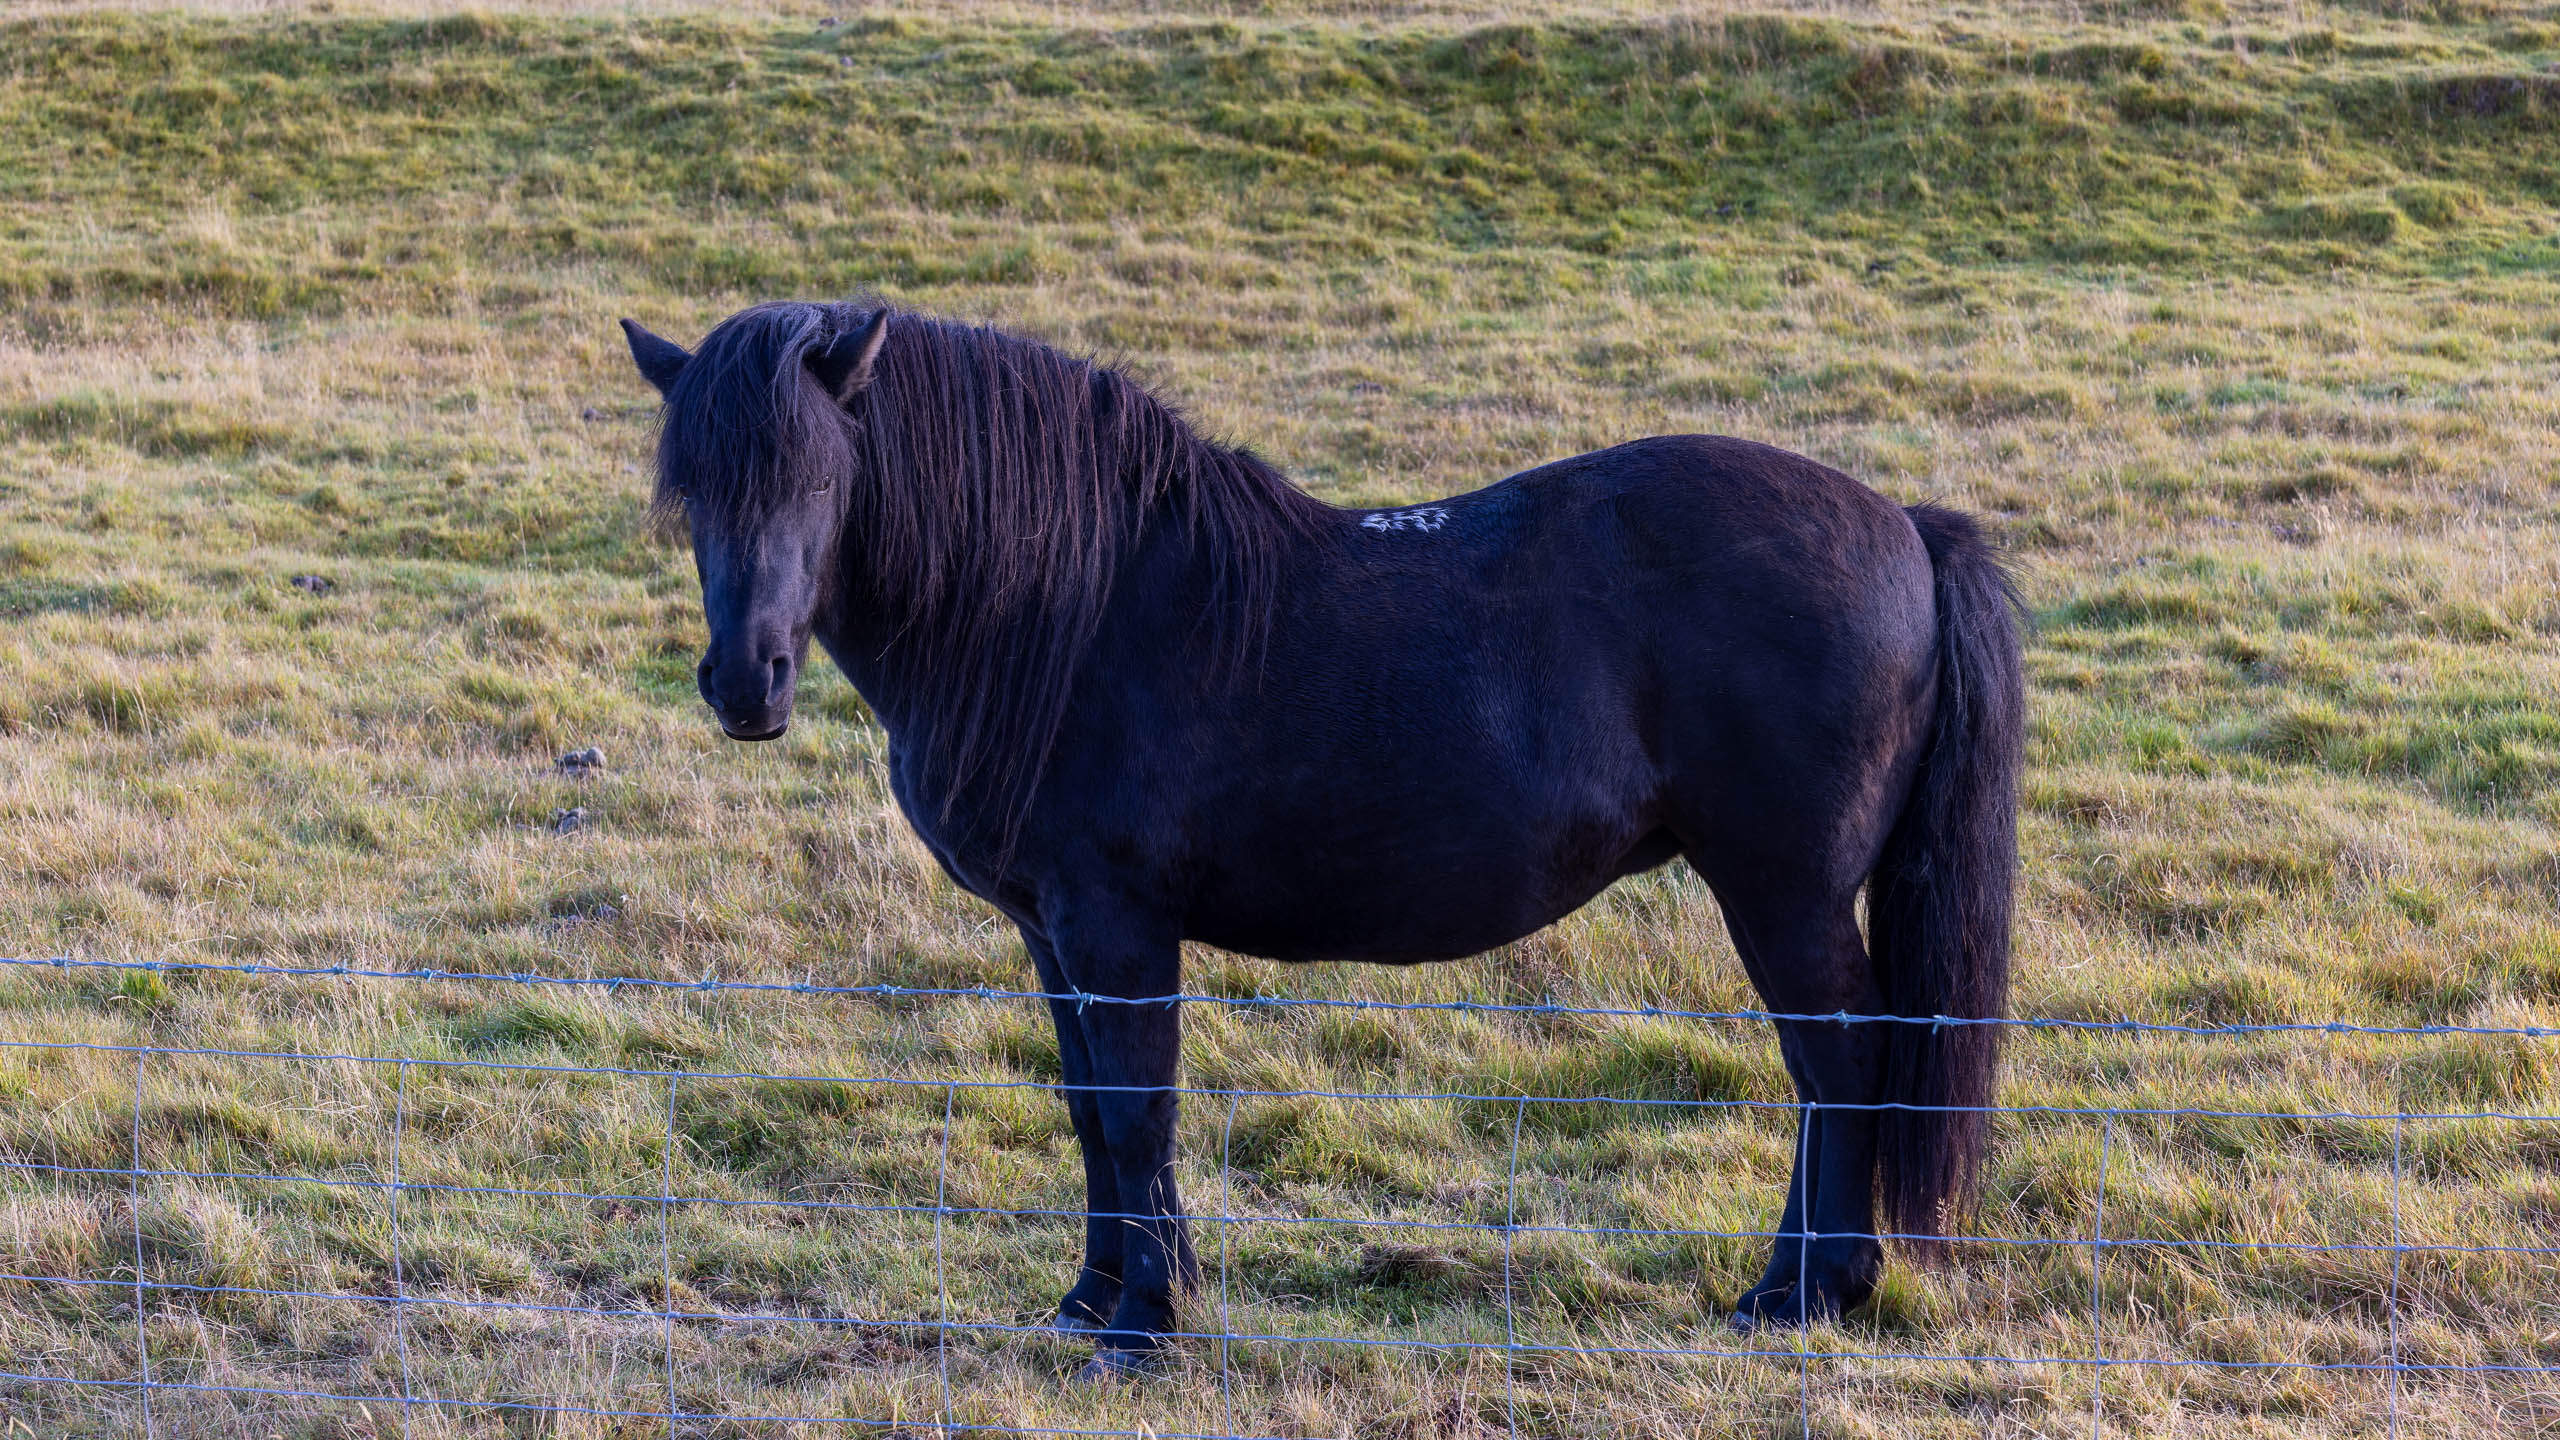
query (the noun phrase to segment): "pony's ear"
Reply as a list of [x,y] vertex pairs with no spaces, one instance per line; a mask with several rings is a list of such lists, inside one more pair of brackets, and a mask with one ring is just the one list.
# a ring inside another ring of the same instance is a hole
[[626,317],[620,321],[638,369],[664,398],[671,392],[680,374],[693,357],[680,346],[657,335]]
[[885,308],[875,313],[865,325],[838,337],[828,346],[808,352],[807,364],[814,378],[840,405],[848,403],[871,381],[873,366],[884,341],[889,314]]

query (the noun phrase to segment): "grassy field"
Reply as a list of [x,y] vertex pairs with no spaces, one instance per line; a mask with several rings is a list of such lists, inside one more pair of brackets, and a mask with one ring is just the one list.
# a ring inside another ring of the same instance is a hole
[[[869,984],[1026,985],[1011,932],[935,872],[883,793],[880,735],[842,682],[815,678],[787,742],[726,745],[691,692],[701,628],[688,558],[646,532],[642,470],[654,406],[610,322],[628,313],[684,341],[751,299],[872,291],[1114,358],[1340,503],[1417,499],[1638,434],[1699,429],[1762,438],[1993,520],[2036,612],[2019,1013],[2186,1022],[2560,1024],[2560,5],[2145,3],[1691,9],[1179,0],[1164,5],[781,8],[723,20],[657,6],[436,18],[224,7],[158,16],[40,6],[0,25],[0,954]],[[147,1293],[0,1279],[0,1372],[139,1377],[241,1387],[449,1398],[622,1409],[686,1410],[1175,1432],[1396,1436],[1879,1435],[2207,1435],[2517,1435],[2560,1431],[2560,1384],[2536,1375],[2278,1368],[2253,1363],[2560,1365],[2560,1277],[2549,1255],[2279,1247],[2551,1244],[2560,1213],[2560,1124],[2010,1116],[1980,1232],[2080,1242],[2107,1236],[2252,1242],[2252,1249],[1967,1245],[1942,1271],[1896,1266],[1875,1309],[1806,1336],[1737,1340],[1718,1325],[1762,1253],[1749,1238],[1521,1233],[1507,1267],[1524,1343],[1811,1351],[1811,1361],[1191,1341],[1165,1377],[1112,1391],[1072,1384],[1080,1346],[992,1329],[937,1347],[916,1320],[1036,1324],[1069,1272],[1081,1187],[1062,1106],[1032,1087],[1056,1072],[1044,1016],[1028,1006],[0,971],[0,1037],[682,1072],[907,1077],[916,1088],[408,1066],[0,1049],[0,1272],[130,1281],[216,1287]],[[1246,1097],[1187,1110],[1185,1194],[1254,1223],[1206,1228],[1201,1330],[1500,1343],[1506,1249],[1497,1223],[1749,1233],[1773,1224],[1789,1151],[1783,1112]],[[1242,1010],[1191,1016],[1187,1078],[1196,1087],[1781,1100],[1789,1093],[1765,1029],[1626,1019]],[[2063,1107],[2551,1114],[2560,1100],[2560,1041],[2034,1036],[2012,1049],[2007,1098]],[[1722,1008],[1752,1003],[1702,886],[1667,872],[1625,884],[1562,927],[1482,960],[1411,974],[1192,958],[1198,990]],[[164,1391],[159,1435],[653,1437],[657,1420]],[[137,1434],[133,1393],[0,1380],[0,1435]],[[406,1193],[399,1278],[422,1304],[391,1320],[393,1135],[404,1180],[646,1199]],[[699,1421],[687,1436],[877,1434],[860,1426]],[[298,1180],[126,1180],[138,1161],[148,1170],[278,1173]],[[2091,1356],[2109,1368],[1867,1356]],[[608,766],[573,778],[553,757],[594,744]]]

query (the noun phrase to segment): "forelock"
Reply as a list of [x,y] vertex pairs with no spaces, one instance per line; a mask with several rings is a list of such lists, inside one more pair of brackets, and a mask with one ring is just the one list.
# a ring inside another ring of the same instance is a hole
[[805,357],[861,312],[856,306],[778,302],[751,307],[723,322],[707,336],[666,397],[656,455],[657,479],[652,508],[663,525],[683,516],[706,516],[731,524],[752,522],[777,504],[825,486],[847,460],[843,414],[807,377]]

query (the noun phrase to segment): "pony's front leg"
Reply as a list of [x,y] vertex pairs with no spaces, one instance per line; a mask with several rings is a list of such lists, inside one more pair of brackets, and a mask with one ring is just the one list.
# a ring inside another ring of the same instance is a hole
[[1083,1041],[1093,1105],[1107,1156],[1119,1211],[1100,1219],[1117,1228],[1119,1298],[1100,1334],[1097,1364],[1106,1371],[1132,1367],[1154,1352],[1177,1326],[1177,1290],[1196,1284],[1196,1265],[1174,1178],[1180,1031],[1177,1005],[1117,1003],[1174,994],[1179,990],[1179,944],[1171,933],[1141,939],[1130,927],[1053,926],[1051,936],[1063,974],[1097,999],[1069,1006]]
[[[1080,1150],[1086,1178],[1085,1252],[1073,1285],[1060,1301],[1054,1323],[1061,1331],[1103,1330],[1118,1306],[1122,1287],[1123,1247],[1117,1182],[1102,1124],[1082,1022],[1073,1001],[1054,998],[1048,1002],[1059,1044],[1062,1094]],[[1074,991],[1046,938],[1026,928],[1022,933],[1042,989],[1054,997]]]

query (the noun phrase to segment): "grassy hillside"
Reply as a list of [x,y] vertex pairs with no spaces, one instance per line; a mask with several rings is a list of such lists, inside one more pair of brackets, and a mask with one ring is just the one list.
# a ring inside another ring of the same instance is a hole
[[[1110,356],[1342,504],[1423,498],[1637,434],[1696,429],[1765,438],[1995,523],[2036,612],[2020,1013],[2187,1022],[2560,1024],[2559,8],[2538,4],[1900,6],[1790,14],[1283,3],[859,8],[727,20],[663,10],[470,16],[38,13],[0,22],[0,954],[926,985],[1027,983],[1011,934],[932,870],[884,795],[880,735],[842,682],[817,678],[787,742],[723,744],[690,689],[701,632],[688,558],[645,533],[641,473],[653,407],[610,322],[627,313],[685,340],[752,299],[872,291]],[[1079,1347],[990,1330],[938,1351],[913,1320],[1036,1321],[1067,1275],[1081,1194],[1063,1109],[1039,1090],[939,1086],[1055,1077],[1045,1018],[1031,1008],[0,972],[0,1037],[933,1082],[918,1089],[159,1058],[104,1054],[0,1049],[0,1273],[131,1278],[217,1288],[147,1296],[155,1378],[300,1391],[441,1396],[627,1409],[665,1403],[663,1307],[731,1317],[677,1326],[678,1396],[691,1411],[876,1417],[1014,1425],[1311,1435],[1793,1435],[2045,1433],[2260,1434],[2380,1435],[2390,1383],[2378,1365],[2397,1354],[2424,1365],[2560,1365],[2560,1278],[2546,1254],[2281,1247],[2547,1244],[2560,1207],[2560,1128],[2536,1122],[2017,1116],[2005,1123],[1984,1233],[2081,1241],[2105,1233],[2267,1248],[1966,1246],[1950,1270],[1896,1269],[1876,1310],[1805,1337],[1813,1353],[2209,1361],[2107,1370],[1953,1360],[1580,1357],[1259,1344],[1194,1343],[1167,1378],[1113,1394],[1068,1384]],[[1779,1115],[1245,1097],[1188,1109],[1185,1193],[1236,1215],[1194,1327],[1262,1334],[1502,1340],[1502,1237],[1448,1223],[1750,1232],[1772,1225],[1790,1147]],[[1192,1085],[1776,1101],[1788,1093],[1766,1031],[1628,1019],[1251,1011],[1190,1017]],[[2555,1114],[2560,1044],[2487,1039],[2035,1037],[2011,1052],[2010,1099],[2073,1108]],[[1282,968],[1201,952],[1197,989],[1718,1009],[1751,1003],[1704,889],[1666,872],[1507,952],[1425,973]],[[1759,1264],[1754,1239],[1546,1232],[1511,1247],[1521,1340],[1732,1351],[1720,1314]],[[641,1203],[409,1192],[399,1220],[409,1294],[522,1308],[409,1307],[404,1345],[377,1299],[285,1300],[249,1290],[391,1291],[390,1210],[360,1186],[125,1178],[145,1169],[383,1177],[397,1116],[404,1179],[601,1195],[963,1208],[952,1218],[712,1204]],[[0,1279],[0,1372],[138,1375],[131,1292]],[[2414,1372],[2397,1384],[2400,1435],[2526,1434],[2560,1425],[2545,1376]],[[399,1406],[163,1393],[162,1435],[402,1434]],[[44,1435],[132,1434],[133,1396],[0,1380],[0,1412]],[[655,1422],[422,1406],[413,1435],[655,1435]],[[879,1433],[703,1422],[702,1436]],[[592,744],[610,765],[573,779],[552,758]]]

